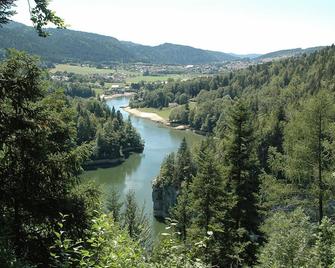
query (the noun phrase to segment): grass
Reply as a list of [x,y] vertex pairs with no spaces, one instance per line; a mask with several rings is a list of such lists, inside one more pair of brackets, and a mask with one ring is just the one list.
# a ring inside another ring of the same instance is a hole
[[170,78],[177,80],[180,79],[187,79],[191,77],[192,76],[187,75],[171,74],[171,75],[153,76],[144,76],[140,75],[132,77],[126,79],[127,81],[127,83],[137,83],[143,81],[147,82],[166,81]]
[[195,102],[190,101],[189,104],[189,109],[192,110],[195,108],[197,103]]
[[67,71],[66,72],[78,74],[82,75],[99,74],[109,74],[114,72],[114,70],[110,69],[100,69],[93,67],[76,66],[67,64],[57,64],[55,68],[54,68],[49,71],[53,73],[58,71],[63,72]]
[[58,71],[63,72],[73,73],[81,75],[103,74],[118,73],[122,74],[127,76],[125,82],[129,84],[132,83],[137,83],[143,81],[147,82],[166,81],[170,78],[176,79],[187,79],[193,77],[190,75],[184,75],[176,74],[156,76],[143,76],[142,74],[119,68],[117,70],[111,69],[100,69],[93,67],[80,66],[67,64],[57,64],[54,68],[50,69],[50,73],[54,73]]
[[[169,116],[171,112],[175,107],[163,107],[162,109],[154,108],[138,108],[139,111],[143,112],[154,113],[160,116],[166,120],[169,120]],[[196,106],[196,102],[189,102],[189,107],[191,111]]]
[[139,111],[143,112],[154,113],[160,116],[166,120],[170,119],[169,118],[169,114],[170,116],[171,110],[174,108],[169,107],[165,107],[161,109],[153,108],[138,108]]
[[100,88],[93,88],[94,92],[95,90],[96,95],[102,95],[104,93],[104,89]]

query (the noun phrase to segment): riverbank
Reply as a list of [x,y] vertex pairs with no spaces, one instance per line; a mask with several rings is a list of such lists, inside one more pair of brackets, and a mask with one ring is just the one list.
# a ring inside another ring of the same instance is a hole
[[124,93],[118,93],[110,95],[108,95],[102,94],[100,97],[102,98],[100,99],[107,100],[123,97],[130,97],[134,95],[136,93],[132,92],[126,92]]
[[[142,154],[133,153],[123,162],[119,165],[115,165],[109,168],[100,168],[92,170],[87,170],[81,175],[84,181],[95,181],[108,194],[110,189],[114,189],[120,193],[120,199],[124,201],[126,193],[130,190],[136,192],[136,202],[139,207],[144,207],[144,211],[147,216],[152,229],[154,238],[160,238],[159,234],[165,231],[165,225],[157,221],[153,215],[152,186],[152,180],[159,174],[160,166],[166,155],[177,151],[183,139],[185,137],[190,148],[201,143],[203,137],[195,134],[193,131],[182,131],[176,130],[170,127],[166,127],[162,124],[152,123],[152,121],[138,117],[134,116],[132,123],[133,127],[137,130],[145,143],[145,147]],[[113,107],[117,110],[120,110],[126,120],[128,113],[121,108],[129,105],[129,99],[120,97],[109,100],[105,103],[111,108]]]
[[144,112],[139,110],[135,108],[131,108],[128,106],[124,107],[121,107],[124,111],[137,117],[138,117],[150,120],[154,122],[162,124],[165,126],[178,130],[187,130],[191,129],[189,125],[179,124],[175,124],[170,122],[170,121],[155,113],[149,112]]
[[135,108],[131,108],[128,106],[122,108],[124,111],[137,117],[148,119],[155,122],[163,124],[167,126],[170,126],[170,124],[167,120],[155,113],[143,112]]

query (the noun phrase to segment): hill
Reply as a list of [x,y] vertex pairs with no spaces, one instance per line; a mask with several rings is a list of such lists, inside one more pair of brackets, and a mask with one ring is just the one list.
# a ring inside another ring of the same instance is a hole
[[316,51],[320,50],[324,48],[324,46],[319,46],[317,47],[313,47],[304,49],[300,48],[290,49],[276,51],[265,54],[255,58],[255,60],[262,61],[270,61],[274,59],[286,58],[296,56],[298,56],[304,53],[309,54]]
[[140,62],[166,64],[201,64],[233,60],[237,58],[226,53],[197,49],[192,47],[165,43],[157,46],[146,46],[129,42],[120,41],[115,38],[91,33],[69,30],[48,29],[50,36],[46,38],[39,38],[33,28],[16,22],[12,22],[0,29],[0,49],[11,48],[15,48],[19,50],[24,50],[30,53],[39,55],[45,60],[57,63],[66,62],[83,62],[104,63],[121,62],[125,63],[136,62]]

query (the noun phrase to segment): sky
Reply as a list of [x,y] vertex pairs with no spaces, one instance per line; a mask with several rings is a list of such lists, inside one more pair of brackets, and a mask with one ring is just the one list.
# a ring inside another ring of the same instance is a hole
[[[303,48],[322,45],[330,45],[335,43],[335,0],[163,0],[53,0],[49,5],[59,16],[63,18],[70,29],[96,33],[115,37],[120,40],[129,41],[145,45],[159,45],[165,42],[192,46],[198,48],[239,54],[256,53],[261,54],[278,50],[301,47]],[[17,0],[17,14],[12,19],[16,21],[31,25],[27,0]]]

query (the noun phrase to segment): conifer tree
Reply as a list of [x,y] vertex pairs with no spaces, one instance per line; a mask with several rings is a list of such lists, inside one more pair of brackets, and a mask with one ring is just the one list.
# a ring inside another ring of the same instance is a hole
[[[86,216],[86,204],[83,195],[74,195],[74,187],[77,181],[76,177],[82,169],[81,165],[92,153],[89,145],[76,146],[76,140],[74,120],[75,114],[73,109],[68,105],[65,96],[56,92],[47,96],[42,81],[42,72],[36,59],[21,52],[10,50],[6,60],[0,64],[0,197],[0,214],[1,230],[5,225],[9,230],[8,243],[14,247],[18,258],[24,257],[25,259],[46,267],[49,260],[48,249],[53,238],[52,227],[59,218],[59,212],[73,214],[72,223],[68,228],[74,236],[79,234],[88,223]],[[91,193],[95,192],[93,188]]]
[[245,104],[240,100],[234,104],[229,115],[226,136],[224,139],[224,160],[227,183],[227,190],[231,192],[234,196],[236,203],[232,211],[232,218],[234,222],[233,228],[240,233],[240,237],[239,241],[243,249],[239,254],[239,259],[251,266],[255,260],[256,249],[257,245],[255,241],[259,234],[260,216],[258,210],[258,206],[257,195],[259,191],[259,187],[258,164],[254,145],[252,124],[251,126],[252,119]]
[[172,208],[171,213],[171,217],[176,223],[176,230],[181,233],[180,234],[180,239],[186,242],[188,232],[188,228],[189,228],[191,224],[191,220],[193,215],[191,209],[190,191],[189,182],[186,181],[182,183],[177,200],[176,206]]
[[120,222],[121,218],[120,215],[122,204],[122,203],[120,200],[120,194],[115,190],[117,189],[112,188],[109,192],[106,202],[106,207],[107,211],[111,213],[113,217],[113,218],[116,222]]
[[304,195],[308,196],[314,201],[312,205],[316,203],[318,218],[320,224],[324,215],[324,200],[328,198],[333,185],[331,177],[331,173],[334,167],[334,135],[333,124],[335,120],[334,111],[335,113],[334,96],[323,91],[316,95],[310,98],[303,104],[301,111],[294,113],[285,129],[285,134],[284,149],[287,156],[287,164],[285,168],[286,176],[301,189]]
[[234,231],[231,227],[230,217],[231,209],[234,203],[229,192],[225,191],[223,178],[215,160],[213,149],[210,141],[204,141],[201,145],[196,158],[198,168],[197,173],[192,182],[190,187],[191,191],[191,202],[192,224],[189,230],[191,240],[197,242],[204,239],[204,237],[209,236],[205,243],[205,248],[204,257],[207,262],[215,266],[224,267],[229,262],[233,255],[235,244],[234,235]]
[[122,216],[123,218],[123,226],[127,231],[129,235],[134,241],[138,241],[144,246],[150,246],[151,229],[149,225],[148,220],[144,212],[144,204],[141,209],[138,206],[136,201],[135,192],[130,190],[126,195],[125,204],[124,203],[125,209]]
[[187,181],[191,179],[192,175],[194,175],[195,170],[193,162],[191,156],[185,137],[184,137],[176,155],[176,180],[181,184],[183,181]]

